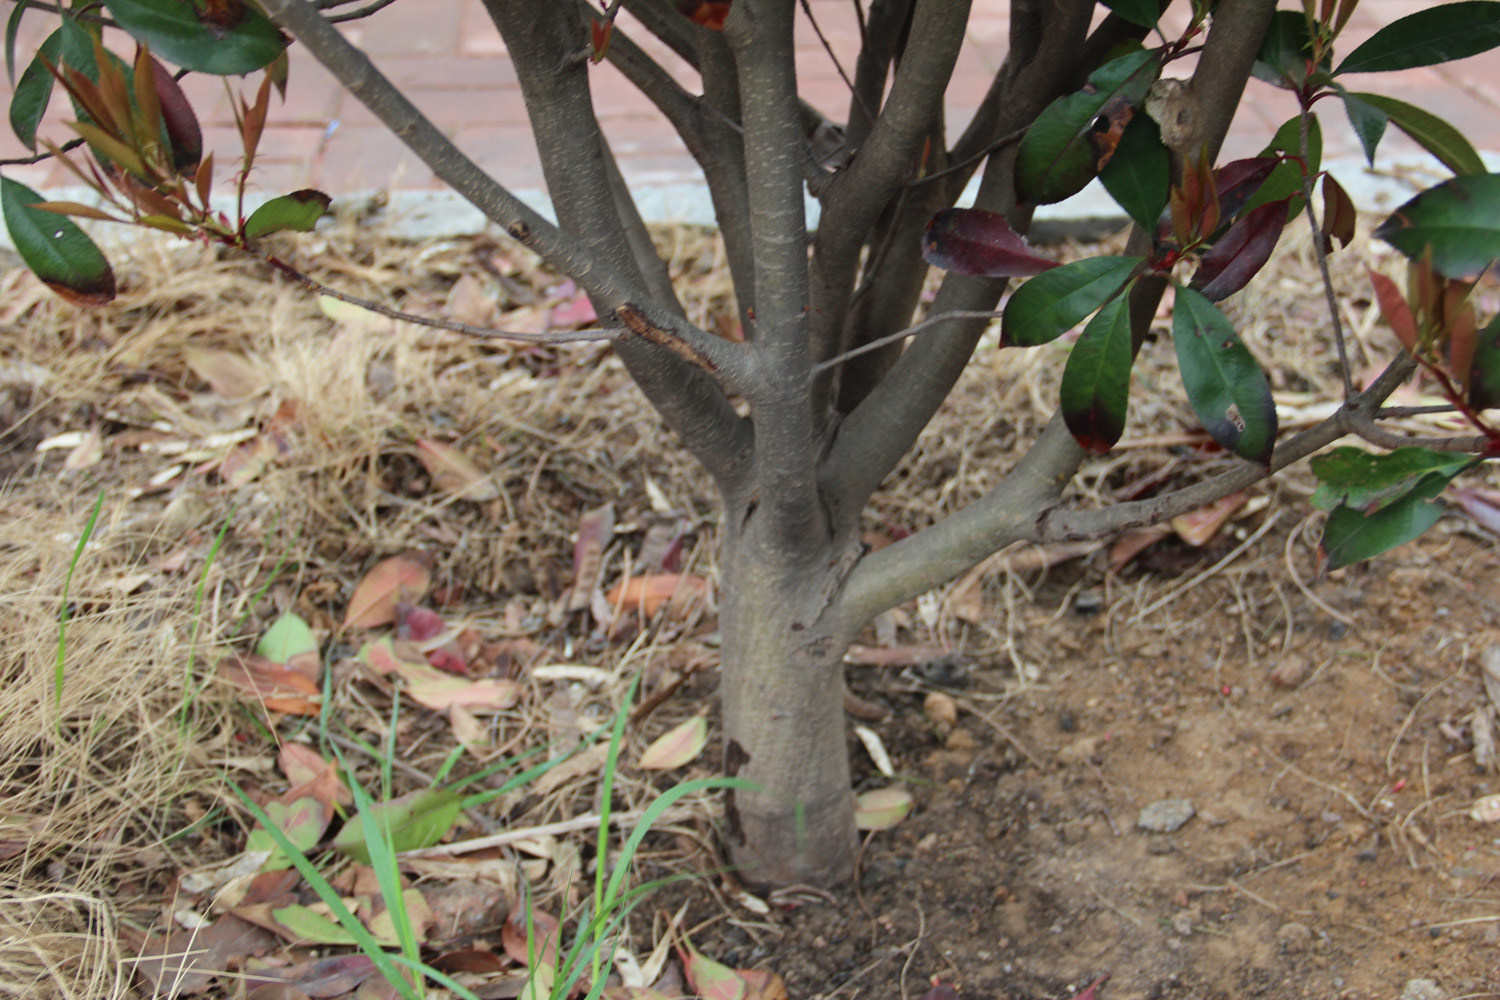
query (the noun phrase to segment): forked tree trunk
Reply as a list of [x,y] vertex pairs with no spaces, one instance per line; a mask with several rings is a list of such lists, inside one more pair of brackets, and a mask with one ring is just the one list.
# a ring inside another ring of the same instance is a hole
[[857,844],[844,720],[842,658],[851,637],[836,624],[819,620],[832,579],[830,553],[766,551],[739,537],[725,542],[723,603],[720,609],[725,772],[759,784],[759,791],[732,791],[727,801],[725,839],[739,877],[754,885],[835,884],[850,878]]

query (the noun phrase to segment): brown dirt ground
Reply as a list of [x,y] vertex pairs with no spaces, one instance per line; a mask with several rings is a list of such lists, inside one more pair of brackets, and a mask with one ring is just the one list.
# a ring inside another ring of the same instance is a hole
[[[712,851],[713,803],[653,838],[640,874],[706,873],[653,895],[632,920],[634,950],[647,954],[673,914],[712,958],[782,973],[793,998],[922,996],[931,977],[955,983],[968,1000],[1068,998],[1108,972],[1098,998],[1396,998],[1410,978],[1433,978],[1448,1000],[1500,995],[1500,839],[1467,812],[1500,783],[1473,763],[1469,716],[1484,703],[1477,657],[1500,636],[1496,543],[1459,514],[1424,539],[1372,564],[1315,578],[1305,469],[1253,491],[1263,501],[1200,550],[1165,540],[1113,575],[1102,551],[1044,572],[994,564],[978,589],[952,588],[902,609],[866,636],[871,648],[914,651],[909,666],[850,666],[848,683],[918,804],[906,822],[866,843],[857,892],[781,894],[766,915],[744,907]],[[646,526],[665,521],[684,534],[687,567],[712,573],[713,517],[702,478],[660,435],[616,363],[596,347],[514,350],[403,328],[334,329],[303,296],[244,263],[204,253],[137,250],[122,301],[102,314],[77,314],[16,273],[4,276],[0,547],[0,589],[10,609],[0,702],[0,994],[89,997],[134,995],[117,962],[131,957],[115,926],[143,933],[169,920],[178,874],[231,857],[243,848],[243,812],[223,782],[228,775],[266,797],[282,791],[259,719],[213,686],[183,701],[184,649],[242,648],[284,607],[331,631],[354,583],[376,558],[418,547],[435,554],[449,614],[491,639],[534,643],[505,667],[522,678],[539,661],[646,667],[648,695],[688,668],[707,663],[630,737],[637,746],[714,701],[712,613],[610,635],[583,615],[550,625],[545,617],[571,573],[572,535],[581,511],[610,500],[623,526],[606,558],[610,580],[639,551]],[[1036,432],[1055,392],[1060,352],[983,350],[957,394],[871,510],[871,530],[918,529],[986,489]],[[508,311],[554,278],[480,240],[405,247],[345,232],[304,245],[326,279],[358,293],[397,289],[408,308],[441,309],[458,274],[499,275]],[[1302,334],[1319,321],[1304,248],[1295,247],[1240,307],[1246,336],[1294,407],[1329,398],[1328,348]],[[1167,361],[1147,351],[1127,449],[1084,470],[1077,499],[1087,504],[1170,464],[1173,483],[1201,477],[1225,460],[1160,439],[1192,425]],[[238,493],[192,467],[147,486],[169,461],[143,443],[265,423],[288,398],[303,406],[296,446]],[[523,709],[496,720],[495,747],[533,746],[612,710],[619,693],[531,682]],[[410,444],[423,435],[456,442],[494,466],[503,497],[487,506],[435,498]],[[98,487],[108,495],[95,550],[72,583],[78,619],[61,724],[50,705],[59,588]],[[252,405],[216,401],[182,361],[189,343],[247,352],[271,387]],[[722,314],[724,280],[709,239],[680,231],[661,234],[700,323]],[[484,822],[527,827],[592,810],[598,776],[587,774],[548,795],[507,799]],[[454,744],[446,722],[417,714],[407,719],[397,793],[435,771]],[[389,690],[348,682],[335,710],[352,735],[379,739]],[[105,431],[103,458],[80,474],[60,473],[61,453],[34,450],[48,435],[95,426]],[[1197,814],[1173,834],[1138,831],[1138,811],[1161,798],[1189,798]],[[1366,362],[1390,348],[1367,301],[1354,296],[1347,317]],[[621,805],[635,808],[658,786],[713,771],[708,757],[690,771],[652,780],[622,768]],[[961,712],[952,729],[931,722],[922,705],[933,689],[950,693]],[[541,902],[575,899],[583,883],[551,871]],[[859,790],[887,784],[851,735]],[[1340,279],[1355,288],[1359,259],[1346,254]]]

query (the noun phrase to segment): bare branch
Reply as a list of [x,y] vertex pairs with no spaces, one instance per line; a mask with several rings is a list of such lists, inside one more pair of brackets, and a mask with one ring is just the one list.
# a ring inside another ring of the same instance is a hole
[[810,374],[815,375],[820,372],[840,365],[851,359],[905,339],[923,331],[953,320],[962,319],[997,319],[1003,317],[1003,312],[994,310],[966,311],[959,310],[935,315],[904,329],[859,346],[813,366]]
[[909,21],[914,0],[873,0],[867,22],[862,18],[862,45],[855,67],[855,76],[846,129],[846,138],[851,148],[857,149],[869,135],[875,124],[874,112],[878,111],[883,97],[890,67],[898,52]]

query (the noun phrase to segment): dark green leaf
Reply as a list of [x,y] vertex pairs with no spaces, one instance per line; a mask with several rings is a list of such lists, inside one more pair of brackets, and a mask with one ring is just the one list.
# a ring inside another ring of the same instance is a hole
[[378,804],[354,817],[340,830],[332,843],[336,850],[363,863],[370,863],[365,823],[373,823],[377,832],[383,831],[388,834],[392,849],[398,852],[430,846],[439,842],[455,824],[462,800],[456,792],[446,789],[424,789]]
[[[1253,68],[1254,76],[1274,85],[1289,89],[1298,89],[1308,81],[1308,62],[1311,56],[1311,38],[1306,17],[1301,11],[1282,10],[1274,13]],[[1325,56],[1322,68],[1326,70],[1328,62]]]
[[1373,107],[1388,117],[1389,121],[1415,141],[1456,174],[1471,174],[1484,173],[1486,169],[1479,155],[1466,137],[1445,120],[1422,109],[1387,96],[1368,93],[1356,93],[1345,96],[1346,104],[1351,97]]
[[1389,453],[1377,454],[1352,446],[1342,446],[1310,459],[1310,468],[1320,482],[1310,501],[1317,509],[1330,510],[1341,505],[1363,511],[1388,501],[1410,487],[1416,478],[1435,471],[1454,476],[1473,462],[1472,456],[1413,447],[1399,448]]
[[1147,115],[1137,114],[1128,124],[1113,155],[1100,174],[1100,181],[1114,199],[1138,225],[1148,232],[1153,230],[1167,202],[1170,185],[1170,155],[1162,141],[1157,123]]
[[1156,25],[1159,15],[1159,5],[1157,0],[1099,0],[1103,5],[1121,17],[1133,23],[1149,29]]
[[929,223],[923,237],[923,257],[930,264],[959,274],[998,277],[1029,277],[1058,266],[1057,262],[1036,255],[1019,235],[1014,232],[1003,215],[978,209],[952,208],[938,213]]
[[1497,316],[1478,332],[1475,351],[1470,370],[1469,403],[1477,410],[1488,409],[1500,405],[1500,316]]
[[39,46],[37,55],[27,66],[13,92],[9,113],[12,128],[18,139],[30,149],[36,151],[36,133],[50,100],[55,79],[44,63],[42,57],[56,64],[62,44],[61,31],[55,31]]
[[1160,73],[1160,61],[1156,52],[1136,51],[1098,68],[1089,78],[1090,88],[1055,100],[1040,114],[1021,141],[1017,152],[1016,181],[1019,198],[1037,205],[1058,202],[1078,192],[1098,174],[1101,161],[1107,161],[1119,136],[1112,131],[1130,117],[1128,111],[1143,98]]
[[102,305],[114,299],[116,287],[113,271],[101,251],[80,228],[65,216],[30,207],[45,200],[33,190],[8,178],[0,178],[0,209],[16,250],[33,273],[59,295],[73,302],[87,306]]
[[1418,260],[1430,246],[1434,270],[1450,279],[1473,280],[1500,256],[1500,174],[1467,174],[1453,179],[1423,192],[1399,208],[1375,230],[1374,235],[1392,244],[1410,259]]
[[1388,115],[1383,110],[1360,95],[1343,92],[1341,95],[1350,124],[1360,141],[1369,163],[1373,168],[1375,155],[1379,144],[1385,132],[1389,119]]
[[1214,440],[1226,449],[1261,465],[1268,465],[1275,443],[1277,419],[1269,385],[1258,363],[1240,339],[1232,323],[1207,297],[1192,289],[1178,287],[1173,312],[1173,338],[1183,382],[1195,414]]
[[1493,0],[1466,0],[1462,2],[1435,5],[1401,18],[1383,27],[1348,55],[1335,73],[1396,71],[1458,60],[1500,46],[1500,3]]
[[1125,424],[1133,353],[1127,294],[1121,295],[1103,307],[1084,329],[1068,358],[1061,383],[1061,408],[1065,422],[1079,445],[1091,453],[1104,454],[1119,440]]
[[1056,268],[1027,281],[1010,298],[1005,308],[1002,324],[1002,343],[1008,346],[1034,346],[1049,342],[1075,326],[1114,295],[1132,276],[1144,261],[1138,257],[1105,256],[1084,259]]
[[[1268,202],[1290,197],[1288,220],[1300,212],[1303,206],[1302,191],[1303,170],[1298,161],[1287,161],[1275,168],[1261,187],[1245,206],[1245,211],[1250,211]],[[1281,126],[1261,155],[1266,156],[1279,151],[1300,158],[1300,118],[1293,118]],[[1320,170],[1323,141],[1318,117],[1313,116],[1309,123],[1307,170],[1314,175]]]
[[1368,559],[1396,547],[1421,535],[1441,517],[1445,507],[1435,500],[1453,476],[1435,471],[1416,481],[1411,488],[1374,513],[1366,515],[1351,507],[1340,506],[1328,515],[1321,544],[1331,570]]
[[30,0],[17,0],[10,16],[7,21],[4,44],[5,50],[5,60],[8,79],[13,89],[16,83],[15,68],[15,51],[17,37],[23,14],[30,4]]
[[[241,0],[228,0],[208,8],[181,0],[104,0],[106,7],[116,22],[138,40],[148,45],[153,53],[170,62],[195,71],[219,75],[246,74],[265,67],[285,49],[288,41],[275,26],[253,6]],[[208,10],[223,11],[225,16],[219,22],[207,23]]]
[[322,192],[310,189],[304,189],[269,200],[254,211],[244,225],[243,234],[247,240],[253,240],[281,231],[309,232],[328,211],[332,199]]

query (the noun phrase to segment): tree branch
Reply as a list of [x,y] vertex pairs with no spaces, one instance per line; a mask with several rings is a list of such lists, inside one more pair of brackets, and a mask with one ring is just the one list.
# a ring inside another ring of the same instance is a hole
[[861,49],[856,61],[854,81],[845,133],[849,148],[858,149],[876,125],[874,115],[881,106],[887,78],[909,21],[914,0],[876,0],[871,5]]
[[[304,0],[266,0],[263,7],[297,38],[356,97],[442,179],[509,234],[575,280],[591,295],[601,312],[633,302],[659,326],[715,363],[720,378],[733,385],[749,371],[745,354],[738,347],[671,317],[670,310],[651,301],[639,276],[631,273],[628,253],[607,255],[566,235],[491,178],[459,150],[333,26]],[[633,338],[618,345],[643,390],[714,475],[726,479],[741,475],[750,458],[750,430],[711,379],[668,352]],[[692,391],[675,391],[685,381]]]

